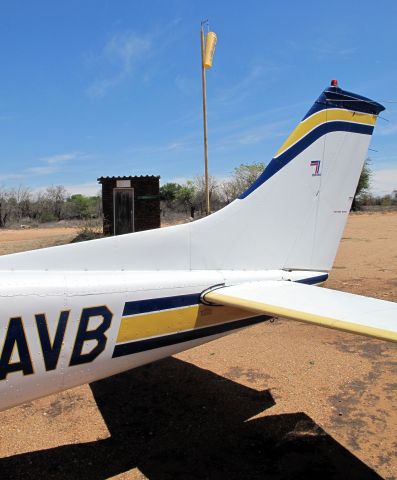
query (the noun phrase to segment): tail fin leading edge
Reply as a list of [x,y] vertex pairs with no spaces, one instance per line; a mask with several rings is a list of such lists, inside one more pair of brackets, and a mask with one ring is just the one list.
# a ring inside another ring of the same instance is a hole
[[[262,174],[230,207],[207,219],[208,225],[192,224],[192,252],[200,251],[199,244],[206,236],[204,230],[212,236],[207,249],[217,251],[218,261],[211,259],[220,267],[256,269],[261,268],[277,268],[327,271],[331,269],[354,195],[377,117],[383,106],[366,98],[343,90],[335,86],[331,86],[323,92],[308,113],[284,143]],[[212,235],[210,226],[217,229],[216,235]],[[203,257],[197,259],[198,264],[206,261]]]

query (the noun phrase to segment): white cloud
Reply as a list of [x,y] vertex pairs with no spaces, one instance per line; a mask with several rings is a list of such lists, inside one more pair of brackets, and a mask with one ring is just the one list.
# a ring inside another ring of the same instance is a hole
[[185,177],[180,176],[176,177],[172,177],[170,178],[165,177],[161,177],[160,181],[161,185],[163,185],[167,183],[175,183],[182,184],[180,185],[186,184],[187,181],[190,181],[194,178],[190,177]]
[[94,196],[100,194],[101,190],[101,185],[97,183],[91,182],[87,183],[75,184],[69,185],[65,185],[65,188],[69,194],[74,195],[72,194],[77,194],[79,193],[88,196]]
[[124,76],[119,74],[113,77],[106,79],[99,79],[94,81],[94,82],[87,90],[88,95],[92,97],[102,97],[106,94],[108,90],[114,87],[118,84],[123,80]]
[[389,168],[374,170],[371,181],[371,190],[373,194],[378,195],[383,195],[390,194],[393,190],[397,190],[397,167],[393,168]]
[[134,32],[124,32],[114,35],[106,45],[104,49],[104,54],[107,59],[119,66],[121,65],[122,69],[126,71],[130,71],[135,63],[136,59],[140,57],[150,49],[151,45],[151,40],[147,37],[141,35]]
[[[93,182],[87,183],[63,185],[69,195],[80,194],[87,196],[92,196],[101,195],[101,185]],[[37,193],[45,191],[47,189],[48,185],[37,187],[33,189],[33,192]]]
[[[199,173],[193,174],[189,177],[178,176],[176,177],[162,177],[160,180],[161,185],[168,183],[177,183],[182,185],[187,183],[189,181],[195,181],[199,176],[199,178],[203,176],[202,172],[197,172]],[[211,178],[215,180],[218,185],[233,178],[231,174],[219,174],[215,173],[210,175]]]
[[39,175],[47,175],[58,172],[59,171],[59,167],[54,166],[50,165],[45,165],[47,166],[41,166],[31,167],[27,169],[27,172]]
[[170,152],[186,152],[192,149],[197,143],[197,139],[187,137],[184,139],[177,139],[168,143],[158,145],[154,144],[140,145],[132,147],[128,149],[128,153],[137,154],[160,154]]
[[264,140],[269,139],[283,137],[287,134],[286,127],[289,123],[289,120],[281,120],[279,121],[260,125],[244,132],[241,135],[238,139],[239,143],[243,145],[254,144],[260,143]]
[[27,168],[26,172],[35,174],[40,175],[47,175],[52,174],[58,172],[62,170],[62,164],[71,161],[79,159],[80,160],[90,158],[90,155],[78,151],[74,152],[62,154],[56,154],[48,157],[44,157],[40,159],[41,165],[36,166]]
[[150,35],[144,35],[133,32],[122,32],[114,35],[107,43],[104,47],[100,57],[102,65],[105,69],[110,69],[111,73],[106,74],[96,79],[86,91],[92,97],[102,97],[111,89],[133,74],[136,66],[148,53],[152,46],[152,40]]
[[48,157],[44,157],[40,160],[50,165],[59,164],[64,163],[68,161],[78,159],[76,158],[86,157],[87,155],[80,152],[71,152],[73,153],[59,154],[53,155]]
[[[270,125],[273,123],[285,122],[286,126],[290,122],[291,128],[297,124],[303,114],[306,113],[305,107],[307,106],[307,102],[298,102],[300,103],[289,104],[279,107],[244,116],[234,117],[220,123],[216,126],[211,128],[211,133],[224,134],[230,134],[234,132],[238,135],[247,130],[247,131],[254,128],[259,128],[264,125]],[[269,123],[269,118],[273,119],[273,121]]]
[[224,104],[233,104],[244,99],[245,98],[254,91],[253,89],[255,85],[265,82],[273,81],[278,75],[282,67],[270,66],[266,66],[259,63],[251,66],[246,76],[239,81],[235,83],[228,88],[225,88],[215,101]]
[[196,78],[190,77],[184,76],[186,75],[180,75],[180,74],[176,76],[175,80],[175,84],[178,89],[182,94],[186,96],[190,96],[194,95],[195,96],[199,94],[199,85],[200,85]]
[[0,174],[0,181],[9,180],[16,180],[25,178],[25,175],[23,174],[12,173],[8,174]]
[[288,132],[287,126],[291,120],[287,119],[288,120],[281,120],[273,122],[264,123],[248,128],[243,129],[237,132],[232,132],[220,138],[213,143],[213,150],[215,151],[222,150],[223,151],[234,147],[259,144],[266,140],[278,138],[286,136]]
[[310,40],[310,43],[306,43],[301,41],[287,40],[286,45],[287,49],[298,52],[313,53],[319,58],[323,59],[331,56],[333,57],[337,56],[341,57],[348,58],[357,53],[357,47],[353,45],[353,41],[348,37],[350,32],[343,31],[343,27],[339,26],[339,29],[336,25],[332,30],[332,35],[326,34],[323,36],[315,38]]
[[347,48],[337,44],[332,44],[328,41],[322,41],[317,43],[317,45],[313,45],[312,50],[322,56],[341,56],[345,57],[354,55],[357,51],[357,47],[347,47]]

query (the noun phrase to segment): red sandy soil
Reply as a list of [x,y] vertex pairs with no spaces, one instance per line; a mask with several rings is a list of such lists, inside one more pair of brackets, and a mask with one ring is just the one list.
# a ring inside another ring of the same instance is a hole
[[74,227],[55,227],[51,228],[12,229],[0,230],[0,255],[14,253],[22,251],[35,249],[58,245],[70,242],[78,234],[78,228]]
[[[25,479],[105,479],[276,479],[318,478],[325,479],[397,479],[397,345],[285,320],[255,326],[165,360],[90,385],[86,385],[0,413],[0,478]],[[327,287],[397,301],[397,213],[381,214],[351,214]],[[0,242],[13,242],[19,250],[28,235],[27,242],[48,240],[34,237],[39,231],[23,231],[13,236],[0,236]]]

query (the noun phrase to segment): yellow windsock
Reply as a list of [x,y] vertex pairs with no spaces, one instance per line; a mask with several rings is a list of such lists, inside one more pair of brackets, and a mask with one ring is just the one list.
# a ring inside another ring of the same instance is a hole
[[206,38],[205,51],[203,64],[204,68],[208,69],[212,67],[212,63],[216,44],[217,40],[217,35],[213,32],[208,32]]

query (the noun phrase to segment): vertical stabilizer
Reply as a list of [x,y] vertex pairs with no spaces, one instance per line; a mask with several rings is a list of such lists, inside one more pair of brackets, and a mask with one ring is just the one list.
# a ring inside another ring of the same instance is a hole
[[[323,92],[313,106],[284,143],[259,178],[229,207],[210,217],[201,223],[192,224],[192,268],[211,264],[220,268],[273,268],[319,270],[331,269],[367,153],[377,116],[385,107],[369,99],[343,90],[334,84]],[[206,238],[207,252],[200,246]]]
[[333,263],[351,205],[377,117],[385,107],[369,99],[341,89],[334,83],[323,92],[303,119],[284,143],[259,178],[240,197],[223,209],[205,218],[188,224],[116,237],[0,257],[0,269],[33,270],[247,270],[282,269],[329,271]]

